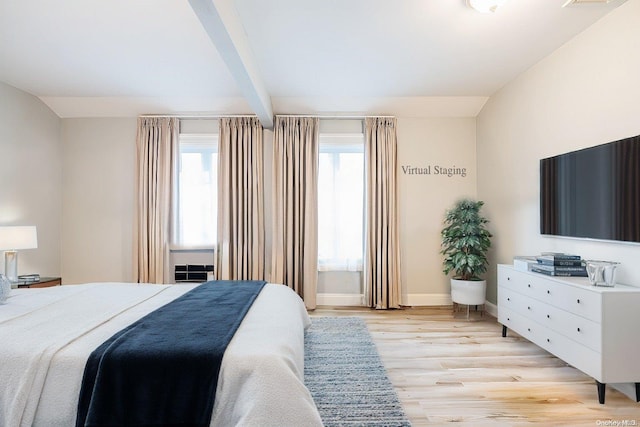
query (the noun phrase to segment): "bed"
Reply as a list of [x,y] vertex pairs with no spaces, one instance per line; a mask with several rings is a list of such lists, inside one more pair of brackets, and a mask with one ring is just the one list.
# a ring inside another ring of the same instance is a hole
[[[160,307],[188,292],[197,285],[160,285],[116,283],[59,286],[50,288],[13,290],[6,304],[0,305],[0,426],[74,426],[79,396],[85,364],[92,351],[115,333]],[[321,420],[312,398],[303,382],[304,346],[304,330],[311,322],[300,298],[285,285],[267,284],[252,305],[227,348],[222,361],[210,426],[322,426]]]

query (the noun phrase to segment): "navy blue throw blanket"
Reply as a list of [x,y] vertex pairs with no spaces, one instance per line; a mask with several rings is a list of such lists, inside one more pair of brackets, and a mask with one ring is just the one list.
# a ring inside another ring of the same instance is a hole
[[152,312],[114,335],[91,354],[86,365],[80,393],[76,426],[209,426],[211,418],[222,358],[226,348],[250,307],[266,283],[262,281],[215,281],[205,283]]

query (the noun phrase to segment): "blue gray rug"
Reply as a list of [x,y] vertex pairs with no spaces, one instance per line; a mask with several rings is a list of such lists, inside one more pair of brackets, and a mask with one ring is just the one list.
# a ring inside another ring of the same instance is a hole
[[313,317],[311,326],[305,334],[305,382],[313,397],[325,426],[411,426],[404,412],[375,347],[365,322],[361,318],[351,317]]

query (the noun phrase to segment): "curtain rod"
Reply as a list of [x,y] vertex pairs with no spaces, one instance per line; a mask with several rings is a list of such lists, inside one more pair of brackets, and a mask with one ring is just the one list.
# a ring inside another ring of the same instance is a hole
[[204,114],[200,115],[178,114],[142,114],[138,117],[173,117],[181,119],[218,119],[226,117],[257,117],[256,115],[248,114]]
[[[246,114],[214,114],[192,115],[170,114],[142,114],[138,117],[174,117],[182,119],[218,119],[226,117],[257,117],[256,115]],[[276,114],[275,117],[317,117],[321,119],[353,119],[351,120],[369,118],[394,118],[397,116],[387,115],[328,115],[306,114]]]
[[307,114],[276,114],[275,117],[317,117],[321,119],[353,119],[376,118],[394,118],[397,116],[389,115],[329,115]]

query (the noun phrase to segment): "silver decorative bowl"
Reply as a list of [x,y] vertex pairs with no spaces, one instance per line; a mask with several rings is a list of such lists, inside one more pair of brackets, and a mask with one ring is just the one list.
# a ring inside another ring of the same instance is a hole
[[588,260],[586,263],[586,267],[588,278],[591,285],[598,286],[612,287],[615,285],[616,269],[619,264],[618,262],[602,261]]

